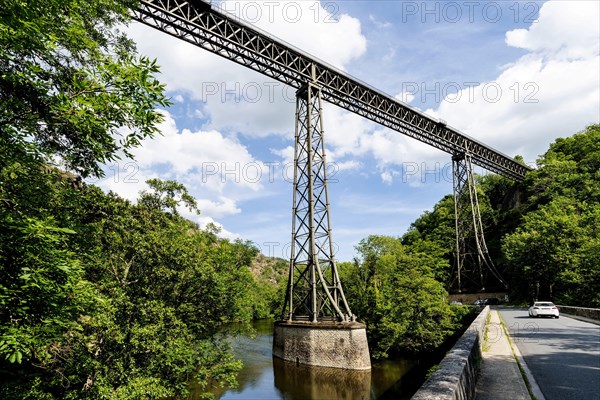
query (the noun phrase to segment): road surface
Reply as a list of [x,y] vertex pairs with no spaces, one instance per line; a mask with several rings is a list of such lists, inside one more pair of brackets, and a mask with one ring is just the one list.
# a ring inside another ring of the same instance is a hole
[[512,339],[517,345],[546,400],[600,400],[600,326],[590,323],[577,320],[561,315],[560,319],[548,318],[529,318],[527,309],[505,308],[498,308]]

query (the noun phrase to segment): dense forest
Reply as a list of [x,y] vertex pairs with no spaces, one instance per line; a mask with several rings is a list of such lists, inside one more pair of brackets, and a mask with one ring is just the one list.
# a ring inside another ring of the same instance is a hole
[[[488,248],[497,268],[509,284],[509,298],[512,303],[524,305],[536,300],[552,300],[558,304],[600,308],[600,125],[590,125],[581,132],[565,139],[557,139],[537,162],[537,167],[527,174],[525,181],[518,183],[494,174],[477,176],[477,189]],[[354,263],[340,263],[341,274],[352,309],[366,321],[372,353],[377,357],[399,354],[413,354],[434,349],[451,339],[468,319],[468,311],[463,307],[449,306],[445,300],[451,281],[455,243],[454,202],[452,195],[447,195],[436,204],[433,209],[422,214],[404,235],[397,237],[370,236],[357,245],[358,255]]]
[[[135,203],[82,182],[82,178],[101,176],[101,165],[127,155],[146,138],[160,134],[156,127],[162,117],[157,108],[169,106],[156,63],[136,54],[134,45],[116,27],[127,20],[128,1],[104,0],[51,0],[9,3],[0,16],[0,283],[0,398],[10,399],[99,398],[122,399],[185,397],[191,382],[208,390],[211,386],[233,385],[240,365],[219,333],[229,323],[276,316],[281,308],[288,261],[266,258],[247,242],[221,239],[215,225],[202,229],[179,214],[181,206],[198,213],[196,201],[179,182],[151,179]],[[591,125],[582,132],[553,143],[524,182],[517,183],[495,175],[478,176],[478,189],[490,252],[510,284],[511,298],[518,302],[539,298],[574,305],[600,307],[600,125]],[[356,260],[338,265],[353,312],[366,321],[373,356],[380,357],[428,352],[451,340],[469,319],[470,308],[449,305],[447,300],[454,245],[453,199],[449,195],[415,221],[407,233],[397,237],[370,236],[359,243]]]
[[82,182],[81,178],[101,175],[101,165],[126,155],[144,139],[159,134],[156,125],[163,118],[157,108],[170,105],[156,76],[159,70],[155,62],[136,55],[134,44],[116,27],[127,20],[129,2],[112,0],[53,0],[4,3],[0,18],[0,227],[0,397],[4,399],[97,398],[160,398],[185,395],[192,379],[203,385],[232,383],[241,364],[232,358],[228,346],[214,335],[223,324],[271,315],[272,286],[260,285],[248,267],[258,251],[245,243],[219,239],[215,227],[204,230],[179,215],[177,206],[184,206],[196,211],[196,202],[178,182],[153,180],[134,204]]
[[[525,181],[518,183],[494,174],[477,176],[479,202],[489,251],[497,267],[508,282],[511,301],[518,303],[528,303],[537,299],[549,299],[561,304],[588,307],[600,307],[600,124],[587,126],[583,131],[566,138],[557,139],[537,161],[537,167],[527,174]],[[400,239],[404,246],[430,249],[428,253],[438,255],[448,262],[431,264],[436,266],[433,272],[437,281],[449,283],[452,271],[454,244],[454,222],[453,197],[448,195],[437,203],[432,211],[423,213]]]

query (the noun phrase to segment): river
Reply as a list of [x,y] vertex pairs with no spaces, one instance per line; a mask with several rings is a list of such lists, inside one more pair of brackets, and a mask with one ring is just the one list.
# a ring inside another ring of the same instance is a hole
[[[425,379],[425,374],[434,362],[403,359],[378,361],[372,360],[372,371],[356,371],[333,368],[311,367],[285,362],[272,356],[273,320],[261,320],[253,323],[256,335],[252,337],[240,334],[228,338],[234,350],[235,356],[243,361],[244,366],[238,375],[239,387],[214,393],[217,399],[226,400],[259,400],[282,399],[296,400],[319,399],[367,399],[396,400],[409,399]],[[200,398],[200,393],[195,393],[194,398]]]

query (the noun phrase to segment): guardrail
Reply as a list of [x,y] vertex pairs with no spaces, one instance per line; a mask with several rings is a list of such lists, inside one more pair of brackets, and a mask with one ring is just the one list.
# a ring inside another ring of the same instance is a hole
[[583,317],[592,319],[600,321],[600,309],[592,308],[577,307],[560,305],[556,305],[560,313],[568,314]]
[[440,363],[439,369],[432,374],[415,394],[411,400],[461,400],[474,398],[479,366],[482,356],[481,348],[484,340],[484,333],[486,322],[490,307],[486,306]]

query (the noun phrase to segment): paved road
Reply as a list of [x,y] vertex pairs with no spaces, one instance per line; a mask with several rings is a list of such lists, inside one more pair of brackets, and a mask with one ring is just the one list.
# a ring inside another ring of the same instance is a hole
[[560,319],[546,318],[528,318],[527,309],[499,308],[500,314],[506,325],[512,338],[516,343],[534,377],[547,400],[600,400],[600,326],[566,317],[562,314]]

